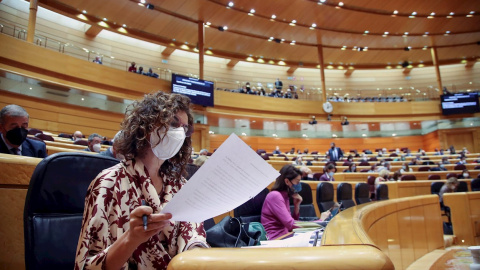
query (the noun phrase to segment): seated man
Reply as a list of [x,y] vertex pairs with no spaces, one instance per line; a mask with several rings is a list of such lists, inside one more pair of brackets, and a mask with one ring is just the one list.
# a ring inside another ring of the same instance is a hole
[[[113,145],[106,150],[99,153],[101,155],[115,158],[119,160],[123,160],[123,155],[117,153],[115,150],[114,144],[112,144]],[[112,143],[116,142],[115,141],[119,136],[121,132],[120,130],[119,133],[118,131],[112,140]]]
[[208,155],[208,150],[206,149],[201,149],[199,153],[200,156],[205,155],[205,156]]
[[81,131],[75,131],[72,138],[73,141],[77,141],[82,139],[83,137],[83,135]]
[[99,153],[101,148],[102,136],[96,133],[92,133],[88,138],[88,147],[84,149],[84,151],[95,152]]
[[273,154],[281,154],[281,151],[279,150],[279,146],[276,146],[276,148],[273,152]]
[[46,146],[45,143],[27,138],[28,133],[29,115],[21,106],[12,104],[4,107],[0,112],[0,153],[10,154],[34,157],[43,158],[47,156]]

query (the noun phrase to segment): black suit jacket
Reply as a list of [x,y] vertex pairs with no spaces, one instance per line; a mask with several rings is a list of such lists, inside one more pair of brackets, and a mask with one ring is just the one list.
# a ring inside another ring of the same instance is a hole
[[[22,156],[27,156],[41,158],[45,158],[47,155],[46,147],[45,143],[27,138],[22,144]],[[1,138],[0,139],[0,153],[8,154],[12,154],[9,151],[7,146]]]
[[330,158],[331,161],[336,161],[340,160],[343,156],[343,151],[338,147],[336,147],[337,153],[337,158],[335,159],[333,154],[333,150],[331,148],[328,150],[328,154]]

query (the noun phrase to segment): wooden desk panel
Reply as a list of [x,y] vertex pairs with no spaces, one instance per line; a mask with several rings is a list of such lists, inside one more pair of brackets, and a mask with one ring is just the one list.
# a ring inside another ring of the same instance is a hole
[[260,249],[252,248],[222,248],[196,249],[185,252],[175,256],[168,266],[168,270],[230,269],[254,269],[258,270],[283,269],[303,269],[307,270],[316,269],[329,269],[344,270],[367,269],[394,269],[392,262],[387,256],[376,247],[369,245],[339,245],[337,246],[307,247],[301,248],[264,248]]
[[480,192],[461,192],[459,193],[448,193],[444,194],[444,204],[450,208],[454,234],[457,238],[458,243],[462,245],[480,245]]

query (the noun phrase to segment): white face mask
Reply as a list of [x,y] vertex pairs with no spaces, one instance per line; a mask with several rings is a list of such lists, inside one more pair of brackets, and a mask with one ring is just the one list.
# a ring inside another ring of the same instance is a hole
[[96,145],[95,143],[92,147],[94,152],[98,152],[96,153],[100,152],[101,148],[101,146],[98,142]]
[[463,177],[468,178],[469,176],[469,174],[467,173],[463,173]]
[[[185,135],[185,131],[183,127],[179,127],[177,128],[170,128],[166,134],[161,142],[159,144],[160,138],[157,134],[158,127],[151,134],[150,141],[151,147],[152,145],[152,150],[156,157],[161,160],[166,160],[171,158],[176,155],[182,146],[186,137]],[[165,134],[163,127],[159,134]]]

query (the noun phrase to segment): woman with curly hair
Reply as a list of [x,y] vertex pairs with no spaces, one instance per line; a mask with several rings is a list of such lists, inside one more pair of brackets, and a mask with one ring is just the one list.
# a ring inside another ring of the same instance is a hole
[[[127,110],[121,132],[114,143],[115,150],[126,158],[121,163],[103,171],[93,180],[87,192],[83,221],[76,254],[75,269],[165,269],[172,258],[180,252],[197,247],[207,247],[203,223],[177,222],[170,221],[171,214],[160,214],[161,211],[187,181],[182,177],[191,152],[191,141],[190,136],[193,131],[193,118],[190,111],[190,99],[181,95],[159,92],[145,95],[143,100],[134,102]],[[142,216],[147,216],[147,227],[143,222]]]

